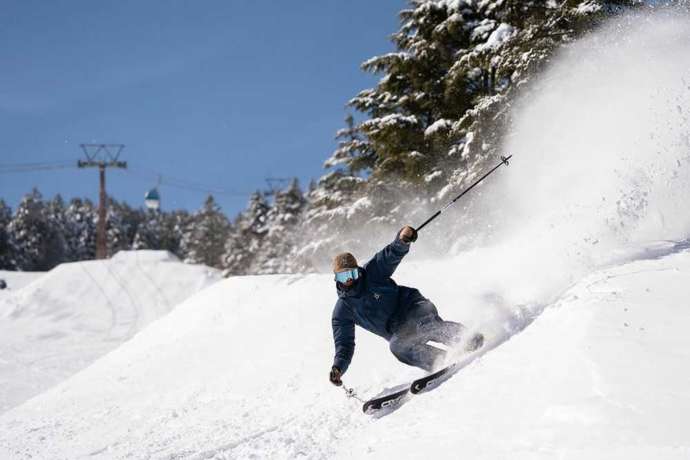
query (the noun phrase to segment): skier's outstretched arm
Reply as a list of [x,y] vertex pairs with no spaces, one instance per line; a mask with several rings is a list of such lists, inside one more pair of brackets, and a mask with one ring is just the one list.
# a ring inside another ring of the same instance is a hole
[[382,281],[391,277],[404,256],[409,252],[410,243],[416,240],[417,234],[415,230],[410,226],[406,226],[398,232],[394,241],[389,244],[380,251],[368,262],[364,266],[370,277]]
[[346,371],[349,366],[353,356],[355,347],[355,323],[352,313],[347,305],[339,299],[333,312],[332,321],[333,335],[335,347],[335,355],[331,373],[329,377],[332,383],[339,385],[343,383],[339,379]]

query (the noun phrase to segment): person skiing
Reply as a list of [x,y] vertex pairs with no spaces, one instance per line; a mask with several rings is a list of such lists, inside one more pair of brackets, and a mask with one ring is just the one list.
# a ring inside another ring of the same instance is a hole
[[[409,252],[410,246],[417,238],[417,230],[407,225],[397,233],[395,240],[376,254],[361,268],[352,254],[344,253],[337,255],[332,262],[338,297],[332,316],[332,325],[335,348],[335,356],[328,379],[336,386],[342,385],[341,377],[347,370],[353,357],[355,345],[355,324],[386,339],[394,356],[401,362],[431,372],[445,355],[445,351],[428,344],[429,340],[453,346],[460,342],[464,326],[458,322],[445,321],[440,317],[434,304],[414,288],[397,285],[391,277],[404,256]],[[483,345],[483,335],[475,334],[467,343],[466,350],[472,351]]]

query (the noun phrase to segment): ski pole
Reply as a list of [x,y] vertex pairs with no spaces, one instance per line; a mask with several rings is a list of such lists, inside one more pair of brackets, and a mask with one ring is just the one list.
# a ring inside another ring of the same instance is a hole
[[443,208],[434,214],[422,224],[416,228],[417,233],[428,224],[440,215],[447,209],[451,206],[458,200],[486,178],[502,165],[509,165],[509,161],[512,157],[512,155],[507,156],[509,157],[501,156],[501,162],[485,174],[452,200]]

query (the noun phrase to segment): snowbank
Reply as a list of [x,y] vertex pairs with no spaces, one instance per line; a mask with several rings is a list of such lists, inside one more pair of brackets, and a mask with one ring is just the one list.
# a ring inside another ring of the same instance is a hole
[[35,279],[37,275],[27,275],[35,281],[21,289],[0,297],[0,413],[41,392],[86,366],[130,338],[154,320],[167,314],[181,301],[220,278],[218,271],[206,267],[182,264],[172,255],[164,251],[136,251],[119,253],[110,260],[63,264]]
[[0,297],[9,295],[13,292],[18,290],[38,279],[45,273],[43,272],[21,272],[0,270],[0,280],[4,280],[7,285],[6,289],[0,290]]

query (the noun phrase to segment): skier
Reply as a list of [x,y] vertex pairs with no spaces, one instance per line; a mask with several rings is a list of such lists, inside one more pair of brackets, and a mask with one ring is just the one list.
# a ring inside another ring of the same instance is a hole
[[[335,357],[329,376],[330,382],[337,386],[342,385],[341,377],[346,371],[353,356],[355,344],[355,324],[386,339],[394,356],[401,362],[431,372],[445,355],[444,351],[426,343],[432,341],[452,346],[457,345],[460,341],[464,326],[459,323],[442,320],[434,304],[423,296],[417,289],[398,285],[390,278],[401,260],[409,251],[410,244],[418,239],[416,229],[406,226],[397,233],[395,240],[384,248],[361,268],[351,253],[343,253],[336,256],[333,262],[338,300],[333,310],[332,324],[335,347]],[[466,350],[471,351],[483,345],[483,336],[477,333],[467,343]]]

